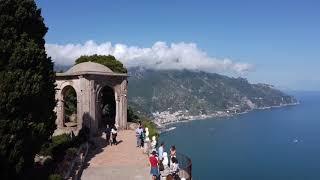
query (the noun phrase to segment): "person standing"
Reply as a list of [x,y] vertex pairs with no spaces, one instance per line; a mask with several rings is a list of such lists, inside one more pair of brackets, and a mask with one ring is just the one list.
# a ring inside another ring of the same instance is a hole
[[170,151],[170,157],[173,158],[171,157],[176,157],[176,148],[173,144],[173,146],[171,146]]
[[140,147],[141,145],[141,134],[143,131],[142,127],[139,122],[139,126],[136,130],[137,145],[137,147]]
[[115,125],[114,125],[111,130],[112,141],[111,145],[117,145],[117,139],[116,141],[117,133],[117,129]]
[[162,162],[163,158],[164,146],[164,142],[161,142],[161,144],[159,148],[158,149],[158,153],[159,161]]
[[176,158],[176,148],[173,144],[170,149],[170,168],[173,162],[172,159],[175,158]]
[[140,145],[142,149],[144,147],[144,143],[146,131],[145,132],[144,128],[142,128],[142,131],[140,135],[140,142],[141,144]]
[[110,142],[111,131],[111,129],[108,124],[105,130],[106,136],[106,142],[108,146]]
[[179,175],[178,174],[179,170],[179,166],[178,161],[176,157],[172,157],[172,163],[169,170],[170,175],[175,179],[179,179]]
[[153,151],[151,156],[149,157],[150,167],[151,167],[150,174],[152,175],[152,179],[155,180],[159,177],[160,173],[159,174],[158,164],[158,160],[156,155],[156,151]]

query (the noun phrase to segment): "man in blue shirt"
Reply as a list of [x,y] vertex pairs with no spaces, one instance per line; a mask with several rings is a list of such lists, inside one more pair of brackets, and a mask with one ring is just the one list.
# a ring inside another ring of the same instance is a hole
[[158,157],[161,162],[163,158],[164,146],[164,142],[161,142],[161,144],[159,148],[158,149]]

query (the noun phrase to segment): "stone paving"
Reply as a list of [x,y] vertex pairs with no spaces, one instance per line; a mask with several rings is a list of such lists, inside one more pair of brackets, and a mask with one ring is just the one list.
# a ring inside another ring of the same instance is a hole
[[132,130],[122,130],[124,131],[119,131],[117,140],[121,142],[117,145],[109,146],[111,145],[106,146],[105,136],[98,138],[95,140],[98,145],[97,149],[89,154],[87,165],[83,171],[81,178],[83,180],[147,180],[152,178],[149,174],[149,165],[147,155],[143,154],[143,150],[136,147],[136,143],[135,132]]

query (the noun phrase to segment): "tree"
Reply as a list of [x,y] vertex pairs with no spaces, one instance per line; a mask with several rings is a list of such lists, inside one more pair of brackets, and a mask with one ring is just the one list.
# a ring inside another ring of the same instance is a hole
[[21,178],[28,168],[32,166],[35,153],[39,151],[40,147],[44,141],[48,140],[55,128],[55,114],[53,110],[55,106],[55,101],[54,97],[55,93],[55,74],[53,70],[53,64],[50,58],[46,55],[44,37],[48,29],[44,24],[40,9],[37,9],[35,2],[31,0],[0,0],[0,167],[2,172],[1,179],[12,179]]
[[117,60],[114,56],[110,55],[100,55],[94,54],[96,55],[87,56],[83,56],[79,57],[76,61],[76,65],[77,64],[84,62],[88,62],[89,61],[101,64],[106,66],[112,70],[113,71],[119,73],[127,73],[127,70],[120,61]]

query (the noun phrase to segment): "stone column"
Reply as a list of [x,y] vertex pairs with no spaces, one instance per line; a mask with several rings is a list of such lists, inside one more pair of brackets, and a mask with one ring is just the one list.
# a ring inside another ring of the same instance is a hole
[[97,87],[95,90],[96,98],[95,103],[96,101],[95,110],[96,114],[95,115],[95,121],[97,122],[98,126],[98,128],[101,128],[102,118],[101,100],[101,94],[99,94],[98,89]]
[[88,93],[87,92],[87,80],[82,76],[80,76],[79,79],[79,99],[76,100],[80,102],[79,103],[77,109],[78,110],[77,115],[79,119],[79,124],[81,124],[78,129],[80,130],[82,127],[86,127],[90,128],[90,124],[89,124],[86,116],[88,112],[87,103],[88,103],[87,100]]
[[95,84],[94,80],[90,80],[89,91],[89,113],[90,117],[91,129],[92,134],[96,134],[98,131],[98,123],[96,113],[96,95]]
[[57,129],[63,128],[64,126],[64,103],[62,99],[58,99],[56,110],[56,115],[57,117],[56,121]]
[[120,90],[119,86],[115,86],[114,89],[115,97],[116,109],[115,124],[119,127],[117,128],[121,128],[120,125],[121,125],[120,122],[120,118],[121,116],[120,111],[121,113],[120,108]]
[[120,100],[121,104],[121,125],[122,129],[126,129],[127,127],[127,81],[128,80],[124,79],[121,84],[121,102]]
[[77,130],[80,131],[82,129],[83,125],[83,121],[82,117],[83,113],[82,114],[82,109],[81,104],[82,106],[82,101],[81,97],[83,96],[81,89],[79,91],[78,89],[77,96]]

